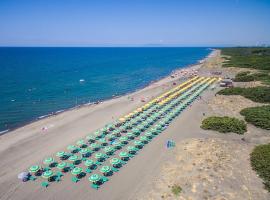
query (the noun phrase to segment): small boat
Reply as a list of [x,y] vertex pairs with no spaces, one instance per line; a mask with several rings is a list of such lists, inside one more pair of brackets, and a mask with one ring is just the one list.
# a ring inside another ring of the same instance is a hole
[[86,81],[84,79],[80,79],[79,82],[81,82],[81,83]]

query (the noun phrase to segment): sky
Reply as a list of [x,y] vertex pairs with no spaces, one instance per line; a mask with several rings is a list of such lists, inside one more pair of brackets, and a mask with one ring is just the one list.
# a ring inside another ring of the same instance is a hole
[[250,46],[266,44],[270,45],[270,0],[42,0],[0,0],[0,46],[185,46]]

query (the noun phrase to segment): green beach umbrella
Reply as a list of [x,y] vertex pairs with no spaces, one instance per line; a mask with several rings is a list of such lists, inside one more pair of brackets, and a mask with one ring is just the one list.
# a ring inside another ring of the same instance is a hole
[[110,162],[112,165],[116,165],[121,164],[121,160],[117,158],[112,158],[110,161]]
[[138,149],[136,147],[132,146],[128,146],[127,149],[129,152],[136,152]]
[[90,167],[96,163],[91,159],[89,159],[85,161],[84,164],[85,166]]
[[49,170],[44,172],[43,171],[42,177],[46,179],[48,179],[54,175],[53,172],[54,171]]
[[81,149],[80,152],[82,155],[88,154],[91,153],[91,150],[87,148],[83,148],[85,149]]
[[146,132],[145,135],[146,137],[151,138],[153,137],[151,136],[153,136],[151,132]]
[[129,154],[127,152],[123,152],[123,151],[119,153],[119,157],[121,158],[125,158],[129,157]]
[[66,152],[62,151],[60,151],[56,153],[56,156],[60,158],[66,156]]
[[79,140],[75,143],[80,146],[86,145],[85,144],[85,143],[83,139]]
[[101,176],[98,174],[92,174],[89,178],[90,183],[91,182],[95,182],[93,183],[100,181],[101,180]]
[[138,139],[140,139],[140,141],[144,142],[148,142],[149,140],[146,136],[142,136]]
[[100,170],[101,173],[106,173],[104,174],[111,172],[111,167],[109,166],[102,166],[102,168]]
[[107,142],[105,138],[102,138],[98,140],[99,143],[103,145],[106,144],[107,144]]
[[91,148],[95,150],[99,148],[100,146],[96,143],[92,143],[90,146]]
[[67,163],[66,162],[62,162],[58,164],[57,167],[58,169],[63,170],[67,165]]
[[106,135],[106,139],[107,137],[109,141],[113,140],[117,137],[113,134],[110,134]]
[[124,136],[123,136],[119,138],[119,141],[122,142],[127,142],[128,141],[128,137]]
[[49,165],[55,162],[55,160],[51,157],[47,157],[49,158],[44,159],[43,163],[47,165]]
[[133,133],[129,132],[126,134],[128,138],[133,139],[135,136]]
[[114,148],[110,146],[108,146],[104,148],[104,152],[108,153],[112,153],[114,150]]
[[34,165],[30,167],[29,170],[30,173],[35,173],[39,171],[41,169],[40,166],[36,165]]
[[80,167],[76,167],[70,172],[74,175],[78,175],[82,173],[83,171],[84,170]]
[[77,155],[73,155],[69,157],[68,160],[72,161],[73,162],[77,161],[79,158]]
[[74,145],[70,145],[66,148],[70,151],[73,151],[77,149],[78,147]]
[[86,139],[90,142],[94,142],[95,141],[95,137],[91,134],[87,136],[86,135]]
[[118,142],[117,141],[112,144],[115,148],[119,149],[120,148],[121,148],[122,145]]
[[95,156],[96,159],[101,159],[105,157],[105,155],[104,154],[99,152],[100,153],[96,153]]
[[136,140],[132,143],[134,143],[135,147],[139,147],[143,146],[143,143],[141,141],[137,140]]

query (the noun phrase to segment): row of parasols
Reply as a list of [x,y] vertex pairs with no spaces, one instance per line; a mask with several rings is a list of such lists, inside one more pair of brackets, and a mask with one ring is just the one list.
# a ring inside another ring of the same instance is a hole
[[[185,108],[204,90],[212,83],[217,80],[214,78],[194,77],[151,101],[143,106],[116,121],[115,123],[109,124],[103,128],[87,136],[85,140],[80,140],[76,142],[76,145],[69,145],[66,149],[70,152],[61,151],[56,153],[56,156],[63,162],[58,162],[52,157],[47,158],[42,162],[47,166],[43,168],[37,165],[31,166],[28,171],[33,175],[38,176],[40,175],[51,182],[55,174],[52,169],[54,167],[58,168],[61,172],[66,172],[71,171],[71,174],[79,178],[81,177],[84,172],[83,168],[78,166],[82,161],[87,168],[86,172],[90,173],[94,170],[106,160],[112,156],[118,150],[133,141],[133,145],[127,146],[126,151],[122,151],[118,154],[119,158],[115,157],[110,159],[110,164],[101,166],[100,171],[104,176],[97,174],[92,174],[88,180],[97,185],[105,181],[106,177],[115,172],[132,157],[146,144],[154,137],[165,129],[166,126]],[[88,158],[94,153],[95,160]],[[99,152],[102,148],[103,152]],[[80,156],[76,155],[80,152]],[[140,135],[144,132],[144,135]]]

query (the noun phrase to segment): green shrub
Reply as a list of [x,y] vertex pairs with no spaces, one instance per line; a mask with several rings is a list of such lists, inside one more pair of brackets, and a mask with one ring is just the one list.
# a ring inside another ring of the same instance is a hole
[[253,74],[249,72],[241,72],[237,74],[236,75],[234,81],[237,82],[244,82],[257,81],[261,81],[266,84],[269,84],[270,78],[270,74],[269,76],[268,72],[264,72],[254,73]]
[[232,88],[226,88],[222,90],[221,90],[216,94],[225,95],[240,95],[251,100],[255,102],[266,103],[270,103],[270,87],[265,87],[259,86],[261,87],[245,88],[236,87]]
[[256,126],[257,127],[261,127],[259,128],[270,130],[270,105],[265,106],[256,107],[246,108],[244,109],[239,113],[244,116],[246,121]]
[[253,47],[248,47],[242,48],[244,47],[240,47],[236,48],[221,48],[222,56],[229,56],[230,58],[225,60],[227,61],[222,65],[225,67],[234,67],[251,68],[263,70],[270,70],[270,48],[260,47],[261,48]]
[[270,192],[270,144],[265,144],[267,145],[260,145],[256,147],[255,148],[251,154],[250,157],[250,159],[253,170],[255,170],[260,177],[262,178],[266,189]]
[[226,116],[224,117],[219,117],[214,116],[204,119],[202,122],[201,128],[205,129],[206,130],[214,130],[222,133],[226,133],[233,132],[239,134],[244,134],[247,130],[245,122],[242,120],[237,119],[235,118],[231,118]]
[[178,195],[182,192],[182,188],[178,185],[173,185],[171,189],[172,193],[176,196],[180,196]]

